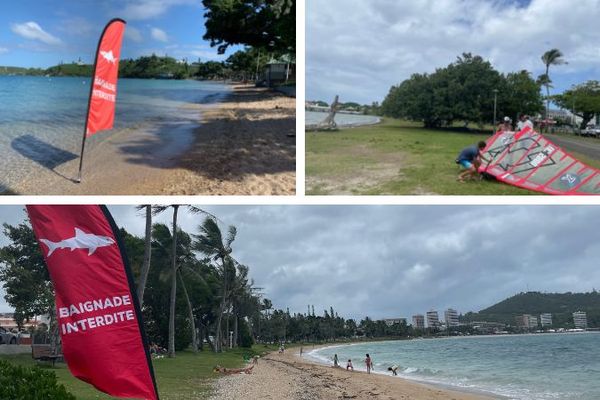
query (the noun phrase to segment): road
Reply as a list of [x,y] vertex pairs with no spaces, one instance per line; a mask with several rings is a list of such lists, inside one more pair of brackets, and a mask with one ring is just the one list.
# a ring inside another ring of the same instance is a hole
[[600,139],[590,138],[585,138],[574,136],[566,136],[560,135],[544,134],[548,139],[565,149],[568,152],[575,152],[596,160],[600,160]]

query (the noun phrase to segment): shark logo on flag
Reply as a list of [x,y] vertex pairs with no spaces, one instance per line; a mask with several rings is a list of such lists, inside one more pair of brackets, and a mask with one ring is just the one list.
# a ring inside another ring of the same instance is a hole
[[55,250],[69,248],[72,252],[76,249],[88,249],[88,256],[90,256],[100,247],[112,246],[116,242],[111,238],[107,236],[96,235],[87,233],[76,227],[75,228],[75,236],[56,242],[46,239],[40,238],[40,241],[48,247],[48,252],[47,257],[50,257]]
[[104,51],[100,51],[101,56],[106,60],[111,63],[114,64],[117,60],[114,56],[112,50],[107,51],[109,52]]

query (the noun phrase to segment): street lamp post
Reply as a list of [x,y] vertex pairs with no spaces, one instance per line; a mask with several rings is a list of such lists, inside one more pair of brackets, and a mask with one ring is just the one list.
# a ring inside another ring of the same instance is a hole
[[497,97],[498,89],[495,89],[493,90],[494,94],[494,110],[493,123],[493,127],[494,133],[496,128],[496,124],[497,118],[496,120],[497,104]]

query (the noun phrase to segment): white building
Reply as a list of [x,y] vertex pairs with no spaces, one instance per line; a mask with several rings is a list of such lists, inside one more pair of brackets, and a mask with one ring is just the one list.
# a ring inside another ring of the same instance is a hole
[[436,328],[440,326],[438,312],[434,310],[431,310],[426,313],[427,325],[427,327],[432,328]]
[[533,329],[538,328],[538,321],[537,317],[529,314],[525,314],[521,315],[516,318],[517,322],[517,326],[522,327],[528,329]]
[[385,322],[387,326],[392,326],[395,324],[406,324],[406,318],[392,318],[390,319],[385,319],[384,322]]
[[585,312],[577,311],[579,312],[575,312],[571,315],[573,315],[574,324],[576,329],[587,329],[587,316],[586,312]]
[[448,308],[444,313],[446,325],[448,327],[452,327],[459,326],[458,312],[452,308]]
[[419,329],[424,329],[425,327],[425,320],[424,316],[419,314],[420,315],[413,315],[412,318],[412,324],[414,328]]
[[543,327],[552,325],[552,314],[550,313],[542,313],[540,316],[540,325]]

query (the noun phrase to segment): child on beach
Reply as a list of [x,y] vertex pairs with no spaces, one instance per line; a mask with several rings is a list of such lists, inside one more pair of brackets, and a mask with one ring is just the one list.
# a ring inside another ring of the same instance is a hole
[[369,354],[366,354],[365,365],[366,363],[367,373],[371,374],[370,373],[372,368],[372,359],[371,359]]
[[348,370],[354,371],[353,366],[351,359],[348,359],[347,365],[346,368]]
[[334,361],[334,367],[339,367],[338,358],[337,354],[334,354],[333,363]]
[[464,170],[460,173],[457,179],[460,182],[464,182],[467,176],[474,179],[478,174],[478,169],[481,164],[482,154],[481,156],[481,151],[486,147],[486,143],[484,141],[480,141],[477,145],[473,145],[466,148],[461,151],[456,161]]
[[391,371],[394,376],[397,376],[397,372],[398,366],[396,365],[392,365],[394,366],[388,367],[388,371]]

